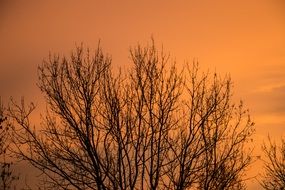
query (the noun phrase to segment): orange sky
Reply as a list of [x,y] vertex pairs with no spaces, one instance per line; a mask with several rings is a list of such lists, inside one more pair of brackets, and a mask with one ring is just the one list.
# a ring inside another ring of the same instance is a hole
[[[118,1],[64,0],[51,0],[47,1],[33,0],[1,0],[0,8],[0,95],[7,97],[11,95],[16,96],[24,95],[37,103],[41,101],[38,95],[39,91],[36,86],[36,70],[42,59],[48,56],[49,51],[63,53],[70,53],[75,44],[82,42],[94,49],[99,39],[106,53],[112,54],[113,64],[120,66],[129,65],[128,53],[129,47],[139,42],[145,44],[153,35],[158,45],[162,44],[181,65],[187,60],[191,62],[194,58],[199,60],[202,67],[222,74],[230,73],[234,81],[234,92],[237,99],[243,99],[250,110],[256,123],[255,143],[257,148],[268,133],[277,139],[285,134],[285,0],[277,0],[178,0],[174,1],[158,0],[154,1],[148,0],[141,1],[127,0]],[[249,189],[258,189],[256,182],[249,183]]]

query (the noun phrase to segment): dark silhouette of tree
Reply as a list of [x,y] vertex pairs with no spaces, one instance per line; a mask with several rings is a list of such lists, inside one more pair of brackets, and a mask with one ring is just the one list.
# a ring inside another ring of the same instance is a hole
[[15,138],[18,145],[18,153],[21,158],[28,161],[42,172],[47,177],[46,188],[71,189],[171,189],[240,189],[243,185],[243,175],[246,168],[250,163],[250,152],[244,148],[253,131],[253,124],[242,104],[236,105],[231,101],[232,95],[231,91],[232,83],[229,77],[222,78],[215,74],[200,73],[196,63],[179,72],[168,56],[162,51],[158,51],[153,42],[150,46],[144,47],[138,46],[130,50],[130,57],[133,65],[129,72],[122,72],[116,75],[112,73],[110,57],[104,55],[100,47],[91,55],[90,49],[85,50],[82,46],[77,48],[70,57],[50,56],[39,68],[39,87],[45,96],[48,107],[41,128],[34,129],[30,124],[29,117],[34,108],[32,104],[28,109],[23,103],[9,107],[10,115],[17,123]]
[[[5,111],[1,98],[0,99],[0,160],[1,158],[0,165],[0,189],[4,190],[8,190],[11,189],[13,184],[17,179],[18,181],[18,176],[14,174],[13,170],[12,169],[13,163],[9,158],[8,152],[8,148],[10,144],[9,132],[12,130],[8,127],[10,127],[7,121],[7,117],[5,115]],[[15,188],[14,184],[13,188]]]
[[264,166],[265,172],[263,176],[263,178],[260,184],[261,184],[266,190],[285,189],[285,140],[283,139],[282,138],[281,142],[280,146],[279,146],[268,137],[268,140],[269,144],[263,144],[263,147],[262,147],[266,157],[264,161]]

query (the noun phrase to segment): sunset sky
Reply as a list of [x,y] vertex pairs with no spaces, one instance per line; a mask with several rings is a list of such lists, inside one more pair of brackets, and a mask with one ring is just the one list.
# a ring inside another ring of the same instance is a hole
[[[146,44],[153,35],[157,46],[163,44],[164,48],[179,65],[183,65],[187,61],[198,60],[203,69],[222,74],[230,74],[234,83],[234,95],[236,100],[242,99],[249,110],[256,124],[255,145],[257,150],[268,134],[277,140],[285,135],[285,0],[178,0],[174,1],[158,0],[123,0],[119,1],[63,0],[1,0],[0,6],[0,95],[6,98],[10,96],[18,97],[22,95],[33,101],[40,106],[42,99],[36,85],[37,75],[37,65],[52,52],[68,55],[75,45],[82,42],[91,48],[95,49],[100,39],[103,50],[112,56],[114,67],[123,67],[130,64],[129,53],[129,48],[138,44]],[[258,189],[258,185],[255,180],[251,180],[247,189]],[[258,168],[262,171],[257,162]]]

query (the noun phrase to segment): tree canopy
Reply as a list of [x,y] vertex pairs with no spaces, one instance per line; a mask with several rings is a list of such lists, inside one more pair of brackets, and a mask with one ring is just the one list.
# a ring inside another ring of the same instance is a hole
[[47,109],[40,127],[32,127],[29,117],[35,107],[15,103],[9,107],[10,117],[14,119],[15,131],[14,141],[18,149],[17,153],[20,158],[28,161],[43,173],[45,181],[45,189],[125,189],[202,189],[206,190],[215,189],[244,189],[244,171],[251,162],[250,151],[246,145],[249,141],[254,130],[252,122],[247,111],[241,102],[237,104],[232,101],[232,83],[229,76],[222,77],[216,74],[204,73],[200,72],[198,64],[187,65],[180,71],[169,55],[158,49],[153,42],[143,48],[140,44],[130,50],[130,59],[133,65],[129,70],[114,74],[111,58],[104,54],[100,46],[93,52],[82,46],[76,48],[70,57],[55,55],[51,55],[38,68],[38,85],[45,97]]

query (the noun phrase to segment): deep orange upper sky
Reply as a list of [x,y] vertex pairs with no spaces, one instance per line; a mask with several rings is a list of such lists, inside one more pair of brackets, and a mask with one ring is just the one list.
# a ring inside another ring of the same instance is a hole
[[[138,43],[146,44],[152,35],[158,45],[163,44],[165,48],[180,65],[197,58],[202,67],[222,74],[230,73],[234,81],[235,86],[234,91],[236,99],[243,99],[246,105],[250,110],[256,125],[255,143],[258,148],[268,133],[277,139],[285,134],[285,0],[187,0],[183,1],[149,0],[140,1],[128,0],[117,1],[113,0],[107,1],[51,0],[47,1],[33,0],[1,0],[0,5],[0,95],[6,97],[11,95],[16,96],[24,95],[37,103],[41,101],[36,85],[36,68],[48,55],[49,51],[69,54],[75,44],[83,42],[91,48],[95,48],[100,38],[104,51],[111,54],[115,65],[122,66],[129,64],[128,53],[129,47]],[[257,188],[256,182],[251,182],[249,189]]]

